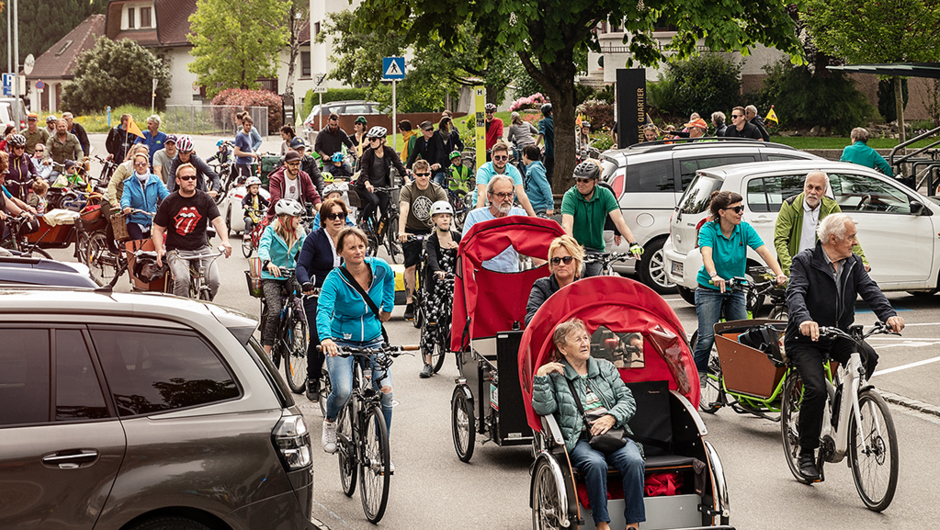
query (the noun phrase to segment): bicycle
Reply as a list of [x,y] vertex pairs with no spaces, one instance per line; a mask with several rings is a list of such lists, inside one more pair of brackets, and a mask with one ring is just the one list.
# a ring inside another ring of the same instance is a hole
[[[209,266],[220,256],[225,253],[225,248],[219,245],[217,253],[208,253],[185,257],[177,255],[179,258],[187,261],[189,265],[190,281],[189,298],[207,301],[211,301],[212,297],[210,289],[207,283],[206,277]],[[175,282],[174,278],[168,285],[169,289]],[[204,259],[210,262],[203,264]],[[172,267],[170,273],[172,278]]]
[[23,234],[25,225],[35,219],[23,213],[16,216],[7,216],[5,222],[9,229],[10,235],[2,241],[2,246],[10,250],[17,252],[26,257],[32,257],[34,253],[38,254],[47,259],[53,259],[50,254],[40,247],[40,243],[46,234],[43,234],[37,241],[33,242],[28,241],[27,237]]
[[119,164],[111,160],[108,160],[96,155],[94,158],[102,165],[102,168],[97,179],[97,185],[102,185],[107,186],[114,172]]
[[[852,326],[847,333],[838,328],[820,327],[820,337],[841,338],[852,341],[854,346],[847,365],[839,367],[835,376],[826,382],[828,397],[825,409],[817,465],[820,482],[824,481],[823,462],[838,463],[848,456],[856,489],[865,506],[872,511],[881,512],[890,505],[896,490],[899,468],[897,437],[892,417],[885,401],[865,379],[865,371],[858,349],[859,345],[872,334],[880,333],[899,335],[882,322],[877,322],[866,334],[861,325]],[[798,423],[803,391],[800,377],[796,370],[791,370],[784,384],[784,393],[781,417],[781,434],[787,462],[792,474],[799,482],[811,483],[799,473],[799,440]]]
[[[445,179],[444,184],[444,188],[447,193],[449,201],[454,211],[453,219],[455,226],[458,230],[462,230],[463,224],[470,209],[467,199],[469,192],[457,191],[451,188],[451,184],[457,181],[449,174]],[[466,184],[469,190],[475,190],[475,179],[472,175]]]
[[385,375],[373,379],[373,366],[386,374],[395,358],[407,351],[417,350],[418,346],[383,346],[376,348],[340,348],[340,355],[345,357],[352,356],[357,358],[353,365],[353,380],[350,398],[337,417],[337,450],[342,488],[345,495],[350,498],[355,492],[357,475],[360,487],[360,497],[366,518],[373,523],[378,523],[383,517],[387,507],[390,480],[392,476],[388,432],[381,406],[381,381]]
[[399,218],[399,207],[396,201],[392,200],[391,193],[402,188],[398,187],[373,187],[373,193],[386,192],[391,196],[385,214],[376,222],[376,215],[378,208],[368,219],[361,218],[358,225],[367,235],[369,256],[376,256],[379,245],[384,245],[392,263],[399,263],[398,259],[403,259],[403,252],[397,238]]
[[[89,268],[93,279],[98,283],[113,288],[124,273],[129,269],[130,261],[120,249],[122,245],[109,241],[106,230],[102,229],[93,232],[88,235],[81,252],[82,260]],[[156,213],[138,209],[131,209],[131,213],[143,214],[153,219]],[[118,249],[116,253],[112,250],[112,246]],[[123,216],[123,212],[112,217]]]
[[415,309],[415,315],[413,321],[414,328],[422,328],[426,318],[427,312],[427,298],[429,294],[426,289],[424,280],[427,262],[427,251],[425,246],[426,242],[430,235],[407,234],[407,243],[416,242],[421,245],[421,249],[419,261],[415,268],[415,283],[413,295],[413,301]]
[[601,271],[600,275],[613,276],[620,276],[613,270],[613,263],[623,262],[634,258],[632,254],[626,253],[615,253],[589,253],[585,255],[584,261],[584,265],[599,263],[601,264]]
[[[260,240],[266,227],[260,222],[254,224],[251,231],[242,234],[242,239],[241,248],[245,258],[250,258],[254,249],[259,248]],[[264,211],[260,212],[263,218]]]
[[[438,373],[443,366],[445,355],[450,350],[451,326],[449,308],[444,307],[442,317],[438,322],[424,322],[421,331],[420,347],[422,355],[431,359],[428,364],[432,367],[433,373]],[[438,282],[448,282],[452,291],[455,278],[453,273],[445,273],[444,279],[437,278]],[[423,318],[427,319],[426,313]]]
[[[279,369],[281,357],[285,360],[284,365],[285,380],[293,393],[302,394],[305,390],[307,375],[307,347],[309,340],[306,317],[303,307],[303,295],[299,296],[290,287],[296,278],[296,268],[280,268],[281,276],[285,280],[281,295],[282,305],[275,342],[272,348],[272,361],[275,367]],[[266,319],[266,301],[262,296],[261,301],[261,310],[262,320]],[[265,325],[263,320],[260,327]]]

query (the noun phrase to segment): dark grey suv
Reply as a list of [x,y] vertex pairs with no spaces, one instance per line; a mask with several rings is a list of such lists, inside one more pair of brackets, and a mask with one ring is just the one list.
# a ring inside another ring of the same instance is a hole
[[313,478],[310,438],[306,425],[290,394],[253,338],[256,321],[217,306],[162,295],[102,293],[88,290],[65,291],[6,289],[0,311],[0,528],[6,529],[310,529]]

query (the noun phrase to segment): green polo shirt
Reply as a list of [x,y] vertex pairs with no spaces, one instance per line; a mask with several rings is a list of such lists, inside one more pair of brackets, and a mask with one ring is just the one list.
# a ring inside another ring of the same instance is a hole
[[[700,248],[711,247],[713,260],[718,276],[726,280],[736,277],[744,277],[746,270],[746,261],[747,246],[755,250],[764,245],[763,241],[750,224],[743,221],[733,229],[731,237],[727,237],[721,232],[719,222],[710,221],[704,224],[699,233],[699,244]],[[703,264],[697,275],[697,281],[700,287],[718,290],[719,288],[709,283],[710,277]]]
[[606,246],[603,233],[606,220],[610,212],[617,210],[619,206],[612,192],[602,186],[596,186],[595,191],[590,201],[585,200],[583,196],[578,192],[577,187],[574,186],[564,194],[561,207],[562,214],[572,215],[574,219],[572,235],[585,248],[603,252]]

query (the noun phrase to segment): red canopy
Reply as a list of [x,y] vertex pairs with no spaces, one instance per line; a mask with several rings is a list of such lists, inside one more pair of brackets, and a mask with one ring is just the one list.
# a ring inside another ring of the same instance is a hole
[[472,338],[493,336],[499,332],[512,330],[514,325],[524,327],[525,308],[532,286],[536,279],[549,275],[546,265],[515,273],[502,273],[483,268],[482,262],[493,258],[511,246],[521,255],[547,260],[548,250],[552,240],[565,234],[560,225],[553,220],[521,216],[509,216],[474,224],[460,242],[455,285],[451,343],[451,351],[462,351]]
[[583,320],[591,334],[602,325],[617,333],[638,332],[644,336],[644,368],[620,368],[621,377],[625,382],[667,380],[671,389],[677,389],[697,408],[700,395],[697,372],[684,330],[672,308],[655,292],[641,283],[621,277],[601,276],[579,280],[559,290],[546,301],[532,319],[522,338],[519,353],[519,374],[529,426],[535,430],[540,430],[541,424],[531,407],[533,379],[536,369],[552,359],[553,352],[552,335],[557,324],[576,318]]

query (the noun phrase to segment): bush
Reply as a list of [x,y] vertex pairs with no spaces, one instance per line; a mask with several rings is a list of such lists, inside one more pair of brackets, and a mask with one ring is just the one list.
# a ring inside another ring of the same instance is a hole
[[728,111],[740,101],[740,65],[717,54],[710,53],[693,57],[687,60],[668,64],[666,75],[661,77],[659,82],[648,87],[649,104],[666,114],[674,114],[686,117],[695,111],[704,116],[718,110]]
[[[337,88],[335,89],[328,89],[326,93],[322,94],[322,99],[324,104],[336,101],[359,100],[365,100],[369,99],[370,88]],[[304,98],[302,114],[300,116],[302,120],[308,116],[314,107],[320,103],[320,95],[315,93],[311,90],[308,90]]]
[[588,85],[576,83],[575,86],[575,104],[578,105],[589,100],[595,99],[596,92],[594,88]]
[[225,89],[215,96],[212,100],[212,105],[219,105],[234,106],[246,109],[253,106],[260,106],[267,107],[268,111],[268,128],[269,134],[276,134],[282,124],[282,101],[279,96],[269,91],[263,90],[229,89]]
[[547,99],[539,92],[538,92],[529,96],[521,97],[515,100],[510,106],[508,110],[511,111],[516,111],[528,109],[540,109],[543,104],[547,102]]
[[591,123],[592,130],[596,131],[605,129],[609,130],[613,127],[614,119],[614,106],[606,102],[595,100],[588,100],[577,107],[576,112],[584,117],[587,121]]
[[[898,120],[896,105],[895,87],[893,78],[879,80],[877,92],[878,102],[878,111],[886,122],[892,122]],[[907,79],[902,79],[901,83],[903,103],[905,110],[909,101],[908,86]]]
[[866,124],[874,116],[876,111],[863,94],[856,89],[853,82],[840,72],[830,71],[811,73],[806,66],[793,66],[784,58],[780,62],[763,67],[768,75],[752,103],[763,109],[767,109],[773,104],[781,126],[810,128],[814,126],[824,126],[840,135],[848,135],[852,128]]

